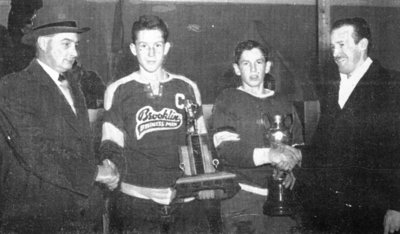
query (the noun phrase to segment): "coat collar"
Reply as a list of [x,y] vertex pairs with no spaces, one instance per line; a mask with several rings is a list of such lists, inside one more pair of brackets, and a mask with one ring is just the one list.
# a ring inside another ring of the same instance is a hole
[[50,96],[53,97],[56,103],[62,103],[62,106],[60,106],[61,114],[60,114],[65,120],[77,133],[83,137],[86,137],[84,133],[90,130],[89,127],[88,112],[85,104],[85,100],[79,84],[76,80],[66,77],[69,82],[71,90],[71,94],[74,100],[74,104],[77,114],[75,115],[65,98],[57,86],[51,78],[39,64],[35,58],[24,71],[28,72],[30,74],[29,79],[33,79],[41,85],[43,90],[50,93]]
[[375,60],[374,59],[372,63],[356,86],[350,95],[342,110],[343,111],[347,109],[352,109],[354,105],[359,105],[364,102],[368,101],[365,97],[369,96],[371,91],[374,90],[374,92],[381,92],[375,88],[379,87],[379,82],[383,81],[384,77],[379,77],[385,75],[381,73],[383,69],[379,62]]

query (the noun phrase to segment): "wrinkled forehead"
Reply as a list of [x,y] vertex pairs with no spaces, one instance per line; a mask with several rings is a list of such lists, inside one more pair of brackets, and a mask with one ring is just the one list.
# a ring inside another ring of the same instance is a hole
[[49,38],[54,41],[65,41],[78,42],[80,37],[78,33],[68,32],[64,33],[59,33],[43,36]]

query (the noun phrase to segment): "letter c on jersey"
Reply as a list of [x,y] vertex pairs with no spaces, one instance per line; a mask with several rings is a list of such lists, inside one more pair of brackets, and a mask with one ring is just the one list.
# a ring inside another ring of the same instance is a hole
[[185,95],[181,93],[177,93],[175,96],[175,104],[178,109],[184,109],[184,105]]

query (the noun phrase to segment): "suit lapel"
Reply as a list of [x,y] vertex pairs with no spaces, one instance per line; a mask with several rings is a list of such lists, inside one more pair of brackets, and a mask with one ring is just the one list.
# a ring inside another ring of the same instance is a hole
[[[79,80],[74,79],[67,76],[67,78],[70,84],[71,92],[72,97],[74,101],[74,106],[76,110],[76,115],[73,116],[75,120],[79,127],[80,132],[85,136],[85,132],[86,133],[90,131],[90,125],[89,121],[87,108],[85,102],[84,96],[81,89],[80,85]],[[73,114],[72,110],[71,111]]]
[[77,115],[75,115],[69,104],[59,88],[51,78],[37,62],[35,59],[27,70],[32,69],[31,74],[34,74],[35,78],[41,85],[44,91],[49,93],[49,95],[53,98],[52,102],[59,104],[55,107],[60,111],[60,115],[71,127],[79,136],[84,137],[84,133],[86,129],[85,124],[86,126],[84,110],[84,106],[78,104],[83,102],[82,101],[76,86],[72,81],[70,81],[71,93],[77,113]]
[[331,116],[337,116],[341,111],[340,107],[338,103],[339,82],[339,80],[336,79],[329,84],[329,89],[327,90],[327,94],[323,103],[326,103],[325,110],[324,112],[329,114]]
[[369,94],[368,93],[368,87],[370,86],[371,82],[375,82],[374,81],[370,79],[374,79],[374,74],[378,68],[379,64],[378,66],[376,62],[373,62],[370,66],[367,71],[363,76],[361,80],[358,83],[349,97],[342,110],[343,111],[347,110],[348,109],[354,109],[355,106],[360,106],[360,103],[363,103],[367,101],[366,98]]

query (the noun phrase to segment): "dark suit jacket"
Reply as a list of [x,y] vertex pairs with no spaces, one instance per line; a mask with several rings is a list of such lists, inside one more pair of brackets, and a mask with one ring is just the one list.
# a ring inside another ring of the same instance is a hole
[[32,171],[24,169],[12,154],[3,154],[1,194],[4,198],[2,216],[3,226],[10,222],[15,224],[22,220],[25,225],[37,226],[40,220],[47,220],[47,225],[54,225],[55,230],[63,223],[80,218],[80,213],[86,205],[88,196],[93,190],[93,184],[96,168],[92,146],[88,114],[83,95],[78,84],[75,80],[69,80],[77,114],[75,115],[57,86],[34,59],[29,66],[21,72],[10,74],[2,79],[0,85],[0,102],[4,111],[18,134],[17,143],[21,150],[24,161],[28,164]]
[[[334,81],[322,104],[321,118],[314,139],[313,146],[314,150],[303,155],[303,164],[304,170],[310,169],[315,172],[315,177],[311,183],[312,190],[326,191],[309,203],[320,204],[323,212],[329,212],[336,207],[343,212],[347,212],[350,218],[354,218],[360,214],[351,213],[356,207],[361,208],[366,216],[379,214],[377,218],[373,217],[371,221],[377,221],[380,228],[382,225],[384,212],[388,209],[400,210],[400,191],[399,184],[400,152],[399,135],[400,127],[399,122],[400,106],[398,102],[397,87],[395,78],[375,60],[359,82],[342,109],[338,105],[338,93],[339,83]],[[360,218],[364,223],[368,223],[367,219]]]

